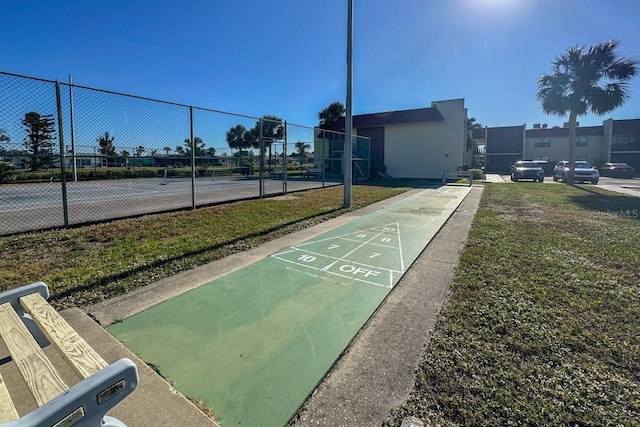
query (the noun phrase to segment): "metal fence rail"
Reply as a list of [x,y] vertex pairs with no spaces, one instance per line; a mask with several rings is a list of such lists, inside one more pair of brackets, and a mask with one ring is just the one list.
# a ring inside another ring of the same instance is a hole
[[[97,222],[180,209],[190,209],[233,200],[267,196],[342,183],[344,134],[292,124],[273,116],[253,117],[112,92],[93,88],[0,72],[0,235]],[[369,139],[361,137],[353,137],[354,180],[369,178]]]

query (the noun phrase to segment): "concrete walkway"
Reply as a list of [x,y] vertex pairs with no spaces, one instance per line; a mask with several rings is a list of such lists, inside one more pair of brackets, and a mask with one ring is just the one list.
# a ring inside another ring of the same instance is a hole
[[505,181],[501,175],[499,174],[485,174],[485,178],[483,181],[491,183],[504,183]]

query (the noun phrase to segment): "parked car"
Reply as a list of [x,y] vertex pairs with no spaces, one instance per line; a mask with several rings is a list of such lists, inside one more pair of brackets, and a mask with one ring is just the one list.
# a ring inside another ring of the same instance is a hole
[[521,161],[516,162],[511,169],[511,181],[517,182],[522,179],[530,179],[534,181],[543,182],[544,180],[544,171],[542,167],[539,163],[532,161]]
[[603,176],[614,177],[627,178],[631,178],[635,175],[636,171],[634,168],[626,163],[604,163],[600,168],[600,175]]
[[[575,165],[574,182],[589,182],[595,185],[599,182],[600,175],[598,170],[586,161],[576,161]],[[555,165],[552,177],[554,181],[559,181],[566,182],[569,170],[569,161],[560,161]]]

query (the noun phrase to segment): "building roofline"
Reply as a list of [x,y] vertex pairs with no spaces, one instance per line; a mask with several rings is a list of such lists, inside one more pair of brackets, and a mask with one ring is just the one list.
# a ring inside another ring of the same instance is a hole
[[[436,107],[426,107],[426,108],[392,111],[363,114],[353,116],[353,128],[363,128],[380,127],[390,125],[415,123],[436,122],[441,122],[445,119]],[[343,130],[345,118],[344,116],[337,119],[331,128],[334,130]]]

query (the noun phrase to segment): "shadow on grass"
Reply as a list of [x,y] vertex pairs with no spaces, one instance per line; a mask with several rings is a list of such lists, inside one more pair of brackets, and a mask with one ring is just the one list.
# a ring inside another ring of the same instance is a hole
[[[345,211],[341,208],[333,209],[285,223],[259,232],[241,236],[213,245],[160,260],[156,260],[140,265],[135,268],[98,278],[81,286],[77,286],[55,293],[50,296],[49,301],[54,302],[58,302],[72,295],[100,288],[142,274],[146,271],[158,268],[162,268],[183,260],[208,253],[222,250],[224,254],[220,257],[213,256],[210,261],[212,261],[231,254],[223,250],[226,248],[232,253],[244,252],[252,248],[251,243],[253,239],[273,235],[268,241],[279,237],[285,232],[295,226],[317,218],[322,218],[329,219],[335,217],[337,213]],[[245,248],[240,250],[234,249],[237,244],[249,243],[249,248]],[[113,296],[133,290],[126,286],[122,292],[115,292],[109,296]],[[172,275],[179,271],[172,271]]]
[[631,219],[640,220],[640,198],[619,193],[605,192],[605,190],[595,189],[585,186],[575,186],[575,188],[582,191],[582,194],[568,196],[569,200],[585,208],[594,212],[619,216]]

